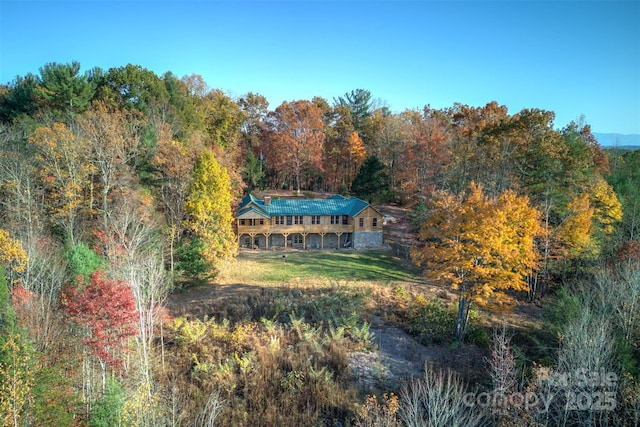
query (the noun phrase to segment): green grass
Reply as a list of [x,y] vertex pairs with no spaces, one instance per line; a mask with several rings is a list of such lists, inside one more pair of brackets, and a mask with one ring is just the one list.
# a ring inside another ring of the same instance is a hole
[[404,282],[423,283],[418,270],[403,263],[388,252],[382,251],[292,251],[279,252],[242,253],[237,259],[235,265],[231,266],[224,276],[237,283],[279,284],[293,282],[354,281]]

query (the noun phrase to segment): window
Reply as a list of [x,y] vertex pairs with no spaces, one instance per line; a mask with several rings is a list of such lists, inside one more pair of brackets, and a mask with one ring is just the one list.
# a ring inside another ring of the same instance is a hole
[[276,216],[275,219],[275,224],[278,225],[284,225],[284,216]]
[[315,224],[319,225],[321,223],[320,220],[320,216],[311,216],[311,224]]
[[286,219],[286,225],[290,226],[291,224],[292,226],[292,216],[287,216]]
[[340,216],[338,215],[331,215],[331,224],[339,224],[340,222]]
[[294,234],[292,237],[292,240],[294,244],[301,244],[303,243],[303,239],[302,235],[298,234]]
[[245,219],[241,219],[240,221],[240,225],[243,225],[244,227],[245,223]]
[[264,219],[261,218],[259,221],[259,223],[260,225],[264,225]]
[[372,225],[373,227],[377,227],[378,223],[378,218],[376,217],[375,216],[372,220]]
[[348,225],[349,221],[348,222],[349,218],[348,215],[343,215],[342,218],[342,225]]
[[303,216],[294,216],[294,224],[298,225],[302,225],[303,223]]
[[359,226],[360,228],[364,227],[364,218],[359,218]]

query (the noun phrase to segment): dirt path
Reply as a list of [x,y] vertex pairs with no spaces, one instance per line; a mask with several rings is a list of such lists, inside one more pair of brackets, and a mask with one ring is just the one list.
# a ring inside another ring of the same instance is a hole
[[448,345],[432,345],[424,346],[402,330],[384,323],[380,318],[373,316],[370,330],[374,336],[374,341],[377,347],[376,351],[370,352],[357,352],[349,354],[349,364],[354,378],[358,387],[365,393],[379,393],[399,390],[403,384],[412,379],[422,378],[426,366],[432,369],[451,369],[469,377],[473,380],[482,380],[476,375],[483,370],[487,351],[472,345],[465,344],[455,347]]

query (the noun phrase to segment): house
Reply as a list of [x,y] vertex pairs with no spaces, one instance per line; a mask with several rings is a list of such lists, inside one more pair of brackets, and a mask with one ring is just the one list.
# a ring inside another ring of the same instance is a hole
[[235,219],[237,228],[238,242],[241,247],[269,249],[275,247],[307,249],[322,249],[353,248],[360,249],[381,247],[383,243],[383,215],[368,203],[356,197],[347,198],[337,195],[324,199],[273,199],[266,195],[262,201],[250,194],[243,198],[238,207]]

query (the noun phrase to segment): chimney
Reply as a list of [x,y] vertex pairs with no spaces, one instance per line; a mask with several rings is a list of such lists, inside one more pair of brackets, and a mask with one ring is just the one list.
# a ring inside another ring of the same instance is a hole
[[264,200],[265,205],[270,205],[271,203],[271,196],[266,196],[265,195]]

